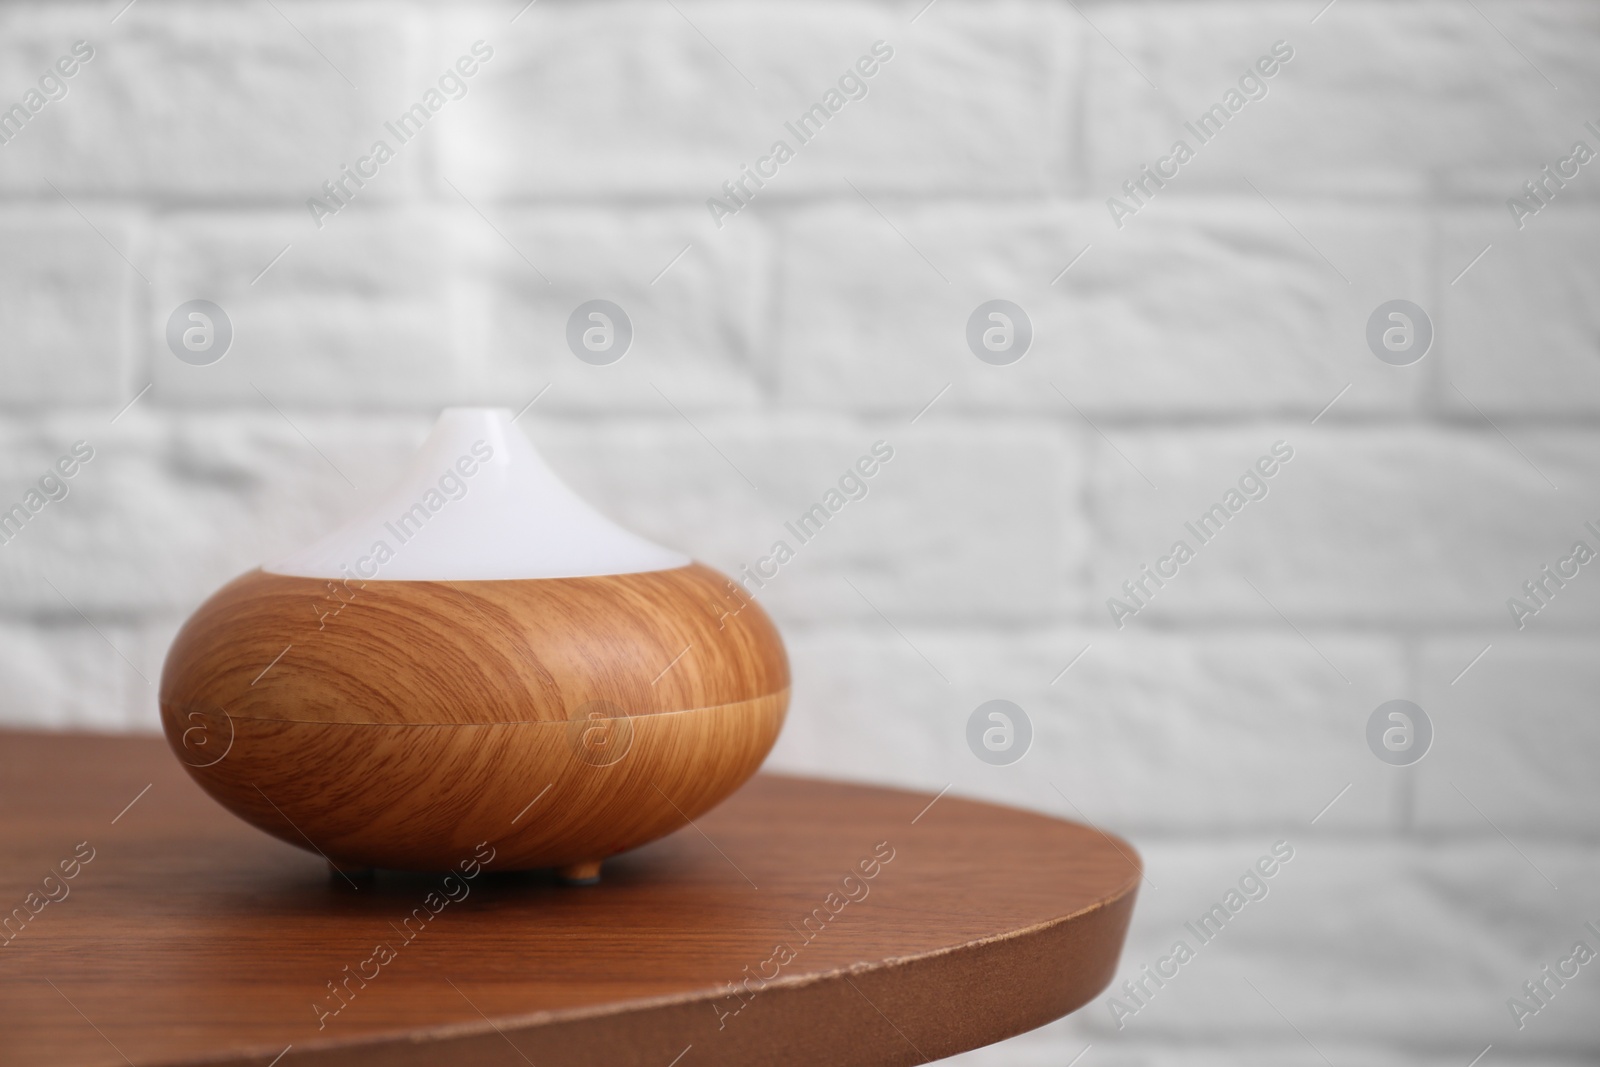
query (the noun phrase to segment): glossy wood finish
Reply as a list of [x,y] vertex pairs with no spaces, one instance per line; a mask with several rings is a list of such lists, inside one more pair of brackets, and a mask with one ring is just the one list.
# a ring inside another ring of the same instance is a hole
[[226,708],[232,717],[343,723],[502,723],[566,721],[586,705],[605,702],[632,716],[721,706],[775,694],[789,687],[788,663],[778,633],[763,610],[716,570],[695,564],[673,570],[599,577],[509,581],[335,583],[252,571],[229,583],[198,608],[175,638],[164,667],[160,696],[164,714],[178,717]]
[[341,865],[444,871],[480,840],[493,843],[504,867],[588,865],[668,833],[709,809],[754,773],[781,729],[788,698],[789,671],[781,641],[766,614],[719,573],[698,564],[674,570],[588,578],[517,581],[335,583],[252,571],[217,592],[184,625],[168,654],[161,685],[162,720],[174,750],[206,792],[255,826]]
[[[354,1067],[635,1065],[649,1067],[721,1065],[912,1064],[982,1045],[1045,1023],[1085,1003],[1111,980],[1140,877],[1132,847],[1079,824],[969,801],[762,775],[692,826],[611,862],[601,886],[567,889],[538,874],[496,874],[493,861],[473,877],[385,874],[352,884],[330,877],[320,859],[257,833],[204,799],[158,740],[0,733],[0,908],[56,895],[0,946],[0,1061],[9,1067],[223,1065]],[[83,844],[94,854],[69,880],[44,879]],[[795,953],[763,986],[778,945]],[[389,945],[393,958],[375,963],[377,945]],[[750,992],[729,993],[751,974]]]
[[[335,724],[236,719],[229,755],[216,764],[188,769],[205,790],[230,810],[269,834],[343,864],[405,870],[449,870],[481,840],[493,844],[504,868],[519,869],[596,861],[660,837],[713,807],[756,771],[777,737],[787,693],[738,704],[612,721],[603,726],[546,722],[448,726]],[[573,727],[631,735],[622,758],[609,765],[591,765]]]

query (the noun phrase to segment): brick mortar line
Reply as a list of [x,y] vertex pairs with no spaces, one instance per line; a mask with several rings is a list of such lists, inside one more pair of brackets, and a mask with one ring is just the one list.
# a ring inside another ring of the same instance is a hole
[[[905,413],[899,409],[764,406],[730,411],[724,406],[680,402],[682,409],[704,416],[715,425],[737,430],[739,422],[761,422],[765,428],[762,440],[779,441],[796,434],[827,438],[839,430],[881,431]],[[1131,417],[1086,407],[1101,427],[1141,436],[1146,440],[1194,434],[1240,433],[1256,429],[1294,429],[1305,412],[1274,412],[1239,415],[1153,414]],[[1475,413],[1442,411],[1416,414],[1374,414],[1320,419],[1314,434],[1333,428],[1351,432],[1385,430],[1450,431],[1496,442],[1502,438]],[[947,414],[927,424],[949,431],[990,433],[998,424],[1009,432],[1074,431],[1070,416],[1034,408],[996,408]],[[679,429],[682,419],[642,407],[624,412],[596,401],[594,408],[580,405],[548,409],[540,425],[566,430],[581,426]],[[1498,426],[1533,431],[1536,440],[1567,435],[1575,439],[1600,432],[1600,400],[1597,396],[1594,413],[1529,409],[1512,412],[1491,409]],[[182,406],[144,403],[145,414],[128,422],[174,432],[188,424],[259,415],[259,404],[220,398]],[[408,408],[358,409],[304,405],[282,400],[281,407],[320,424],[339,422],[355,427],[371,421],[427,422],[442,406],[434,401]],[[16,411],[39,412],[38,406],[16,407],[0,404],[0,440],[75,431],[66,424],[102,417],[100,409],[57,408],[49,414],[15,418]],[[838,421],[833,425],[806,424],[801,417],[824,412]],[[768,419],[795,415],[795,425],[771,430]],[[148,413],[152,409],[184,423],[151,423]],[[1096,464],[1096,470],[1117,468],[1117,463]],[[517,406],[511,398],[504,398],[498,406]],[[919,425],[915,435],[926,436],[929,430]],[[124,430],[105,435],[112,438],[129,432]]]
[[[1504,838],[1488,827],[1468,829],[1474,819],[1482,827],[1481,818],[1470,812],[1460,822],[1461,828],[1437,822],[1423,830],[1386,827],[1377,822],[1359,822],[1307,828],[1304,820],[1269,821],[1212,825],[1126,821],[1107,822],[1097,818],[1096,825],[1123,836],[1137,838],[1136,845],[1186,845],[1199,840],[1209,845],[1236,843],[1246,847],[1258,842],[1261,835],[1290,830],[1316,838],[1320,845],[1331,842],[1367,845],[1377,842],[1443,848],[1494,844],[1504,849]],[[1518,831],[1516,841],[1548,846],[1575,846],[1589,849],[1600,845],[1600,837],[1591,832],[1571,834],[1543,831],[1529,825],[1501,822],[1502,826]],[[987,793],[984,798],[1007,802],[1004,794]],[[1060,815],[1059,811],[1051,809],[1046,813]],[[1077,819],[1075,814],[1060,817]]]
[[[1305,630],[1335,640],[1355,640],[1375,644],[1414,642],[1425,643],[1461,639],[1499,641],[1530,636],[1475,623],[1398,626],[1347,620],[1328,621],[1310,619],[1297,621]],[[958,636],[977,632],[1009,637],[1041,637],[1063,631],[1076,634],[1102,632],[1109,638],[1117,635],[1098,614],[1030,620],[1003,619],[975,620],[969,612],[958,616],[905,616],[900,624],[919,633]],[[1282,635],[1281,620],[1268,612],[1258,617],[1224,616],[1196,616],[1174,624],[1170,618],[1138,624],[1144,632],[1132,636],[1135,641],[1142,638],[1183,639]],[[137,629],[170,627],[183,621],[177,609],[149,605],[123,609],[88,608],[86,615],[105,625]],[[809,616],[783,620],[784,632],[796,635],[812,635],[850,630],[877,631],[874,615],[864,612],[827,617]],[[71,624],[63,629],[79,632],[85,629],[74,612],[7,608],[0,611],[0,622]],[[1539,638],[1583,641],[1600,635],[1600,619],[1545,627],[1529,646],[1536,651],[1560,652],[1538,646]]]
[[[72,184],[69,178],[57,183],[87,204],[170,215],[239,212],[303,214],[305,196],[285,193],[222,198],[171,190],[94,189]],[[696,213],[697,228],[714,237],[715,233],[699,216],[704,213],[704,197],[688,193],[625,191],[592,194],[572,193],[475,195],[475,204],[516,208],[563,208],[586,205],[607,209],[665,208]],[[1505,197],[1495,193],[1442,190],[1436,192],[1420,181],[1416,190],[1391,193],[1343,193],[1311,189],[1282,189],[1281,197],[1291,201],[1317,201],[1369,211],[1376,206],[1398,210],[1488,208],[1504,212]],[[962,203],[991,207],[998,203],[1054,210],[1076,206],[1104,212],[1104,198],[1066,194],[1046,189],[1017,192],[880,186],[867,183],[862,188],[902,203],[912,201],[940,208]],[[754,210],[759,214],[782,206],[790,211],[815,205],[859,207],[863,213],[870,213],[854,194],[773,190]],[[361,203],[388,208],[453,206],[470,213],[446,186],[415,192],[373,192]],[[1226,203],[1261,207],[1258,199],[1199,185],[1170,193],[1164,203]],[[48,190],[41,192],[0,192],[0,206],[60,205],[59,196]],[[1600,190],[1577,189],[1563,192],[1561,203],[1600,207]]]

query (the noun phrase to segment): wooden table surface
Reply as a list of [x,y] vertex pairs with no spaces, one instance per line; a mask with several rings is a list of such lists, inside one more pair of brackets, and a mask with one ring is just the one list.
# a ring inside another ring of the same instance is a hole
[[386,873],[352,884],[329,874],[322,860],[247,827],[198,791],[160,739],[0,732],[0,1062],[10,1067],[81,1065],[519,1065],[913,1064],[950,1055],[1037,1027],[1088,1002],[1113,976],[1141,873],[1128,844],[1076,823],[966,800],[779,776],[759,776],[693,827],[607,863],[602,885],[564,888],[543,874],[475,870],[475,877]]

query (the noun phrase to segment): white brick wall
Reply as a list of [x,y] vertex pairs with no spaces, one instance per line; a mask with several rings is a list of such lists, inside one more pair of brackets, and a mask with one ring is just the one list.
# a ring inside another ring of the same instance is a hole
[[[444,403],[538,404],[523,422],[562,473],[630,526],[729,570],[752,561],[876,439],[892,442],[895,460],[761,595],[784,629],[796,669],[795,708],[773,766],[980,796],[1099,822],[1131,837],[1149,862],[1121,979],[1155,959],[1277,839],[1293,842],[1297,859],[1120,1032],[1103,998],[1072,1018],[967,1058],[978,1064],[1124,1065],[1467,1064],[1567,1067],[1600,1059],[1600,972],[1588,967],[1519,1032],[1505,1001],[1600,917],[1599,574],[1587,568],[1519,633],[1504,602],[1600,517],[1600,164],[1589,165],[1519,231],[1504,201],[1600,122],[1600,8],[1576,0],[1223,2],[820,3],[431,3],[135,4],[13,2],[0,9],[0,106],[9,106],[78,38],[97,53],[0,154],[0,503],[7,506],[78,438],[96,456],[0,557],[0,722],[152,731],[154,681],[175,626],[216,585],[351,514],[395,472]],[[1122,630],[1104,603],[1278,439],[1296,458]],[[1295,58],[1135,216],[1114,227],[1105,202],[1280,38]],[[480,37],[495,51],[453,100],[320,230],[304,205]],[[895,55],[744,209],[717,229],[704,206],[880,38]],[[1438,731],[1433,753],[1411,769],[1381,765],[1362,736],[1371,709],[1396,696],[1421,702]],[[1363,339],[1371,309],[1396,296],[1422,303],[1437,327],[1433,352],[1411,368],[1380,364]],[[221,303],[237,330],[232,352],[208,368],[178,363],[162,340],[167,314],[196,296]],[[637,337],[621,363],[592,368],[564,350],[565,316],[593,296],[623,304]],[[965,717],[994,696],[1024,705],[1037,733],[1026,760],[995,769],[966,751]],[[1021,363],[990,367],[967,351],[963,327],[976,304],[999,296],[1028,309],[1036,339]]]

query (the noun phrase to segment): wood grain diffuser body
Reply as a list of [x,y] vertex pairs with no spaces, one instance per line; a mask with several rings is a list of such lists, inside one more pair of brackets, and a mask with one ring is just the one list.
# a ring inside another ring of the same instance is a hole
[[766,614],[720,573],[624,531],[591,509],[555,477],[503,409],[446,409],[401,483],[368,513],[301,552],[235,579],[205,602],[179,631],[164,666],[159,701],[168,742],[201,786],[227,808],[264,831],[324,855],[337,868],[447,869],[472,856],[481,841],[493,843],[496,869],[554,867],[569,881],[594,880],[604,858],[660,837],[714,806],[754,773],[774,743],[786,712],[790,676],[781,640]]

